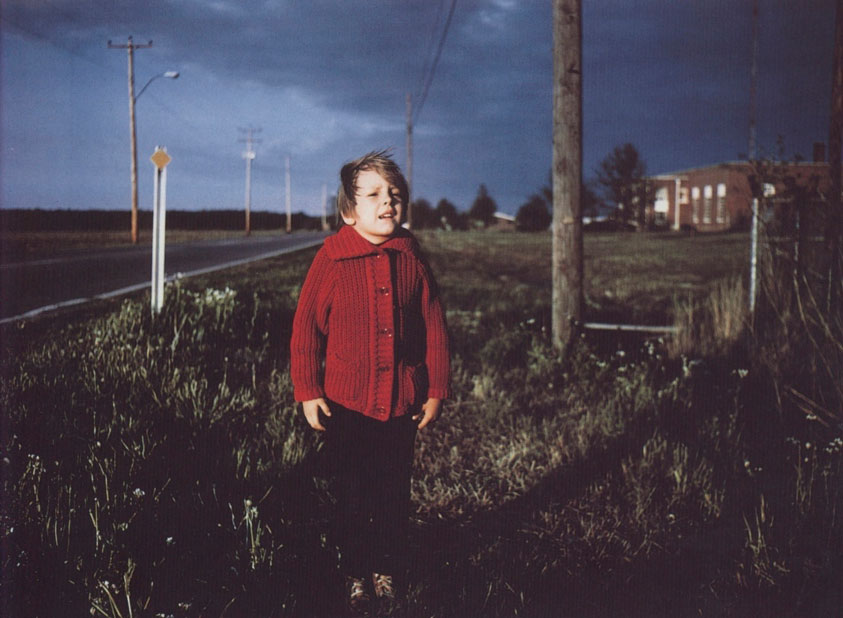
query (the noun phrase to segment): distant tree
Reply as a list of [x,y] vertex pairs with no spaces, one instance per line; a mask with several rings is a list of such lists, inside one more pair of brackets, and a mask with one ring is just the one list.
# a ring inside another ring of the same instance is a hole
[[454,204],[443,197],[438,203],[434,211],[439,227],[446,229],[460,229],[460,216]]
[[597,170],[597,182],[603,189],[605,199],[616,206],[619,218],[626,222],[633,218],[639,225],[639,229],[643,230],[644,226],[649,189],[646,174],[646,165],[635,146],[629,143],[614,148],[612,152],[601,162]]
[[488,191],[485,185],[481,184],[479,188],[478,193],[469,211],[469,218],[487,227],[494,222],[494,216],[497,211],[497,206],[494,200],[489,196]]
[[523,231],[545,231],[551,223],[552,217],[548,207],[548,203],[545,197],[539,194],[534,194],[527,202],[520,207],[516,216],[516,228]]
[[426,229],[438,227],[438,222],[431,204],[424,198],[416,199],[412,204],[412,225],[414,229]]

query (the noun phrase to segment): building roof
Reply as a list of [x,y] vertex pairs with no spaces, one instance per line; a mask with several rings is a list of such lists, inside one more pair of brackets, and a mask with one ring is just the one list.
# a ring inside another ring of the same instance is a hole
[[[712,164],[694,167],[650,176],[650,178],[657,180],[672,180],[678,177],[682,177],[695,172],[704,171],[719,168],[746,168],[751,166],[751,162],[747,160],[738,160],[736,161],[728,161]],[[802,167],[828,167],[828,162],[822,161],[818,162],[804,161],[787,162],[787,161],[772,162],[779,165]]]

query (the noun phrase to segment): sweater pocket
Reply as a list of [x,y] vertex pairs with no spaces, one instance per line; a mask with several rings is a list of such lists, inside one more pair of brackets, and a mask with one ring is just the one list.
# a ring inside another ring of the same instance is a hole
[[405,365],[402,372],[402,387],[405,394],[406,400],[412,409],[417,409],[425,402],[429,386],[428,381],[427,368],[423,363],[418,365]]
[[361,365],[360,361],[345,359],[334,353],[329,353],[326,358],[326,365],[325,369],[326,375],[326,394],[347,401],[357,401],[360,397],[362,385]]

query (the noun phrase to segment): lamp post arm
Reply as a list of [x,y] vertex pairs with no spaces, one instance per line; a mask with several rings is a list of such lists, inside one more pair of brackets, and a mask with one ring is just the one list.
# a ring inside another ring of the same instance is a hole
[[151,83],[158,78],[165,77],[173,79],[177,79],[179,76],[179,72],[173,71],[169,71],[156,75],[149,79],[134,98],[135,103]]

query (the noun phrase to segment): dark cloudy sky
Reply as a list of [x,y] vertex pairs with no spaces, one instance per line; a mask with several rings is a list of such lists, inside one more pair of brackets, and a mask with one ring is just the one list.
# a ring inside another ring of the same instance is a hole
[[[106,42],[153,41],[153,47],[135,52],[136,88],[167,69],[181,72],[179,80],[157,79],[137,102],[141,209],[151,209],[153,168],[148,159],[157,143],[166,146],[173,159],[168,170],[168,209],[243,208],[245,169],[241,127],[260,128],[252,179],[252,209],[275,210],[283,208],[285,155],[291,156],[293,209],[318,214],[323,184],[332,195],[341,163],[370,150],[392,147],[399,164],[405,164],[405,95],[411,93],[418,110],[425,67],[430,67],[452,0],[2,0],[0,51],[0,196],[3,208],[129,208],[129,143],[126,51],[107,48]],[[584,180],[615,145],[630,141],[639,148],[652,174],[734,159],[747,152],[752,29],[751,0],[584,0]],[[414,195],[435,203],[444,197],[467,209],[483,182],[501,209],[514,214],[527,197],[548,182],[551,162],[551,93],[552,41],[550,0],[458,0],[435,75],[414,131]],[[760,0],[758,144],[772,151],[780,135],[787,155],[811,156],[812,142],[827,140],[834,16],[834,0]]]

